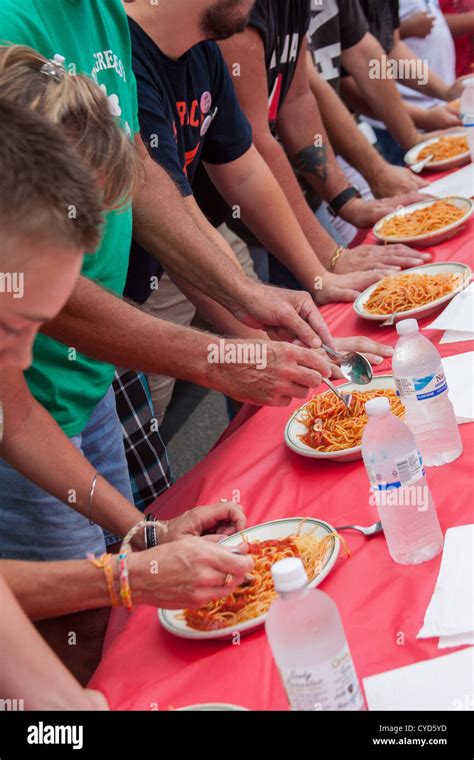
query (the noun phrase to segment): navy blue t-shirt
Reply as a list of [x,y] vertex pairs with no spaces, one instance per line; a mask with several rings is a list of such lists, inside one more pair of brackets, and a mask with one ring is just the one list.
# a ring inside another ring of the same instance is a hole
[[[133,66],[137,82],[141,137],[155,160],[166,169],[185,197],[193,194],[192,185],[197,166],[202,161],[212,164],[222,164],[232,162],[246,153],[252,145],[252,131],[249,123],[241,111],[227,67],[217,45],[212,42],[200,42],[177,60],[169,59],[136,22],[129,18],[132,42]],[[134,241],[132,247],[125,296],[141,304],[149,298],[154,278],[160,277],[163,271],[158,261]]]

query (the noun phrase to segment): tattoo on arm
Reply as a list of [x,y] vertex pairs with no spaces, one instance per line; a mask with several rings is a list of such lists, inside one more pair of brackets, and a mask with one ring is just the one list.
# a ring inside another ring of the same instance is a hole
[[303,149],[298,153],[293,156],[293,162],[297,170],[303,174],[313,174],[318,177],[324,182],[327,180],[328,174],[327,167],[328,159],[326,146],[317,147],[312,145]]

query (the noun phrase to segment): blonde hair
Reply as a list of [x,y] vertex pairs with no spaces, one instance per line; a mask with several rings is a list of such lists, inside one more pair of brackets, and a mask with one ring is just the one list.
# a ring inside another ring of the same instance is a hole
[[[95,251],[100,242],[103,219],[103,198],[93,173],[85,164],[71,145],[61,129],[51,123],[43,116],[29,109],[24,109],[13,103],[3,101],[0,95],[0,261],[11,254],[8,241],[32,242],[31,253],[35,252],[38,243],[49,243],[58,247],[84,252]],[[75,212],[73,216],[69,212],[73,206]]]
[[0,96],[5,100],[40,113],[56,126],[62,127],[68,139],[86,165],[94,171],[102,189],[104,205],[107,210],[120,209],[133,195],[137,186],[140,165],[138,154],[128,136],[119,127],[109,105],[109,101],[104,91],[91,79],[85,75],[77,74],[72,75],[60,67],[52,70],[60,71],[57,76],[48,75],[42,69],[50,63],[45,57],[30,47],[20,45],[0,46]]

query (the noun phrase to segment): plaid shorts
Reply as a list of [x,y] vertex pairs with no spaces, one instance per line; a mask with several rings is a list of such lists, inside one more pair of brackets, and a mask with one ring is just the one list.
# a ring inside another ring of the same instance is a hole
[[158,429],[147,379],[143,373],[117,368],[114,383],[117,412],[121,423],[132,491],[135,505],[143,511],[162,493],[172,485],[173,481],[166,449]]

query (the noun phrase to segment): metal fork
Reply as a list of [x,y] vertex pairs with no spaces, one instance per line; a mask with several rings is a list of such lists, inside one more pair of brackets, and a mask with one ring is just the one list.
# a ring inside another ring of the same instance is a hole
[[380,324],[379,326],[393,326],[398,316],[398,312],[395,312],[390,315],[388,319],[381,323]]
[[364,536],[369,537],[376,535],[384,531],[380,520],[372,525],[367,527],[355,525],[351,525],[339,526],[334,529],[337,531],[350,530],[354,530],[359,532],[363,534]]
[[323,381],[330,389],[342,402],[346,407],[349,412],[350,410],[350,406],[352,399],[352,393],[341,393],[338,389],[330,380],[325,378]]

